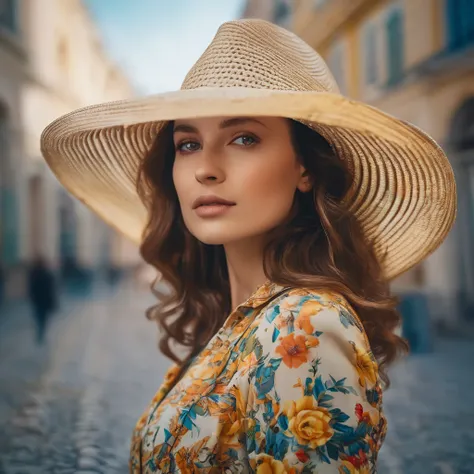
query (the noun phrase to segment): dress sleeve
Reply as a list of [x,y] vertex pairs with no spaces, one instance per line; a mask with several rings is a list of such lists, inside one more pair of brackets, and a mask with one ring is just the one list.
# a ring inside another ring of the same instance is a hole
[[245,417],[247,421],[246,440],[249,463],[254,472],[329,473],[353,474],[374,472],[377,453],[385,433],[385,421],[381,411],[381,392],[376,361],[371,353],[363,327],[349,306],[331,298],[296,294],[287,296],[263,315],[262,320],[249,340],[246,350],[257,363],[249,375],[249,390]]

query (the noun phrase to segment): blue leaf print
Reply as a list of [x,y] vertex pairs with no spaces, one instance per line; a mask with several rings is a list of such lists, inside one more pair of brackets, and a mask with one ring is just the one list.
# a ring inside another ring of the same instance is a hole
[[280,434],[276,436],[276,448],[275,459],[279,460],[283,460],[287,453],[289,448],[289,443],[287,439],[282,435]]
[[275,450],[276,437],[271,427],[268,426],[266,433],[265,440],[266,440],[265,451],[267,453],[273,453]]
[[331,375],[331,382],[328,381],[326,384],[327,389],[332,392],[339,392],[345,394],[354,393],[352,394],[358,395],[358,393],[351,387],[345,387],[344,384],[346,380],[346,376],[342,379],[338,380],[335,380]]
[[233,459],[238,459],[238,453],[235,449],[231,448],[230,447],[227,451],[227,455]]
[[167,443],[170,439],[171,437],[172,439],[172,435],[165,427],[164,431],[165,435],[165,442]]
[[275,342],[277,339],[280,333],[280,330],[276,327],[275,326],[272,337],[272,342]]
[[270,367],[274,370],[278,369],[282,361],[282,359],[280,358],[276,359],[271,359],[269,362]]
[[265,315],[266,320],[271,324],[280,313],[280,308],[278,304],[271,309],[271,311],[267,311]]
[[207,414],[207,410],[204,410],[203,407],[199,406],[200,405],[195,405],[194,409],[195,409],[196,414],[200,416],[205,416],[203,415]]
[[328,464],[331,462],[327,454],[327,450],[325,446],[323,447],[321,447],[317,448],[317,452],[320,457],[322,461]]
[[360,422],[355,431],[356,435],[363,438],[364,437],[369,433],[373,430],[372,429],[369,424],[368,424],[364,422]]
[[330,402],[335,398],[331,395],[327,393],[324,393],[324,395],[322,395],[318,401],[318,404],[323,407],[328,408],[329,408],[333,405]]
[[322,381],[322,380],[321,376],[318,376],[315,381],[314,384],[313,391],[313,395],[315,399],[319,400],[320,396],[323,395],[326,390],[326,389]]
[[165,443],[161,446],[160,452],[160,456],[164,456],[168,450],[169,449],[169,445]]
[[329,441],[326,445],[327,450],[329,458],[330,458],[337,461],[339,458],[339,450],[338,446],[330,442]]
[[274,418],[273,406],[271,402],[267,402],[265,405],[265,411],[263,414],[264,421],[268,423],[269,422]]
[[281,427],[284,431],[288,430],[289,425],[289,421],[287,415],[283,414],[280,414],[278,418],[278,422]]
[[355,456],[359,454],[360,450],[367,453],[371,450],[368,444],[365,440],[358,438],[353,440],[349,445],[348,443],[348,449],[349,455]]
[[216,403],[220,402],[219,401],[219,395],[214,393],[209,396],[209,398],[210,400]]
[[186,416],[183,420],[182,424],[187,428],[185,429],[191,430],[193,430],[192,429],[194,425],[190,417]]
[[366,394],[368,402],[372,405],[377,404],[379,401],[380,397],[378,392],[374,389],[372,390],[366,390]]
[[334,430],[338,431],[347,435],[354,435],[354,429],[341,423],[336,423],[332,426]]
[[313,474],[316,472],[316,468],[315,464],[311,462],[309,465],[305,465],[302,471],[301,470],[301,474]]
[[343,423],[349,419],[350,417],[339,409],[337,408],[336,408],[329,411],[332,416],[332,419],[336,422]]
[[251,452],[255,451],[256,449],[256,438],[254,437],[250,438],[247,438],[246,445],[248,451]]
[[272,390],[274,386],[274,378],[275,372],[272,367],[268,367],[260,366],[257,370],[255,383],[257,390],[259,399],[264,399],[266,394]]
[[179,418],[180,423],[182,423],[188,430],[192,430],[194,424],[192,420],[196,419],[196,412],[194,411],[194,407],[190,407],[192,408],[187,408],[183,409]]
[[340,321],[342,324],[346,329],[350,326],[354,325],[353,319],[351,315],[345,309],[341,308],[339,312],[340,320]]

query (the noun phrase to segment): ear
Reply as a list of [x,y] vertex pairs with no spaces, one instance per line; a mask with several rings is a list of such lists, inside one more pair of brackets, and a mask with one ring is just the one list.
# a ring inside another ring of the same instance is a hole
[[297,184],[297,189],[302,192],[305,193],[310,191],[313,187],[313,183],[308,171],[302,166],[300,166],[300,177]]

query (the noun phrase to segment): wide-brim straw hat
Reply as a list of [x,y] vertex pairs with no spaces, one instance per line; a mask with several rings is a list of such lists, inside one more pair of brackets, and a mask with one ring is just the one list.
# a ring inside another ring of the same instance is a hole
[[342,96],[334,79],[323,60],[308,44],[291,32],[263,20],[240,20],[224,23],[209,46],[187,75],[180,90],[142,98],[107,103],[79,109],[56,120],[44,130],[41,140],[42,153],[54,173],[67,190],[120,232],[139,244],[147,218],[147,212],[135,191],[138,166],[167,122],[179,119],[218,116],[274,116],[295,119],[314,129],[328,141],[340,159],[346,162],[353,176],[353,184],[345,199],[350,209],[357,217],[368,239],[374,246],[383,268],[385,277],[391,279],[415,265],[435,250],[443,241],[453,224],[456,212],[456,190],[452,168],[441,148],[426,134],[414,126],[367,105]]

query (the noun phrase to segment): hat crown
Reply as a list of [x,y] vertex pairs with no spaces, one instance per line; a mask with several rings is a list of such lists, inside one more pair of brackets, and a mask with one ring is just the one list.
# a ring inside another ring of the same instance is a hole
[[206,87],[237,87],[278,90],[330,92],[339,93],[339,89],[334,78],[322,57],[304,41],[291,32],[264,20],[247,19],[227,22],[219,28],[212,42],[188,73],[180,89],[194,89]]

